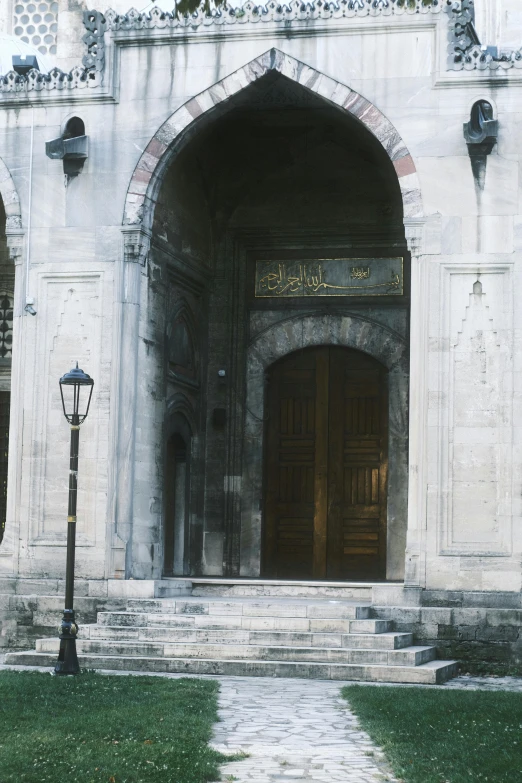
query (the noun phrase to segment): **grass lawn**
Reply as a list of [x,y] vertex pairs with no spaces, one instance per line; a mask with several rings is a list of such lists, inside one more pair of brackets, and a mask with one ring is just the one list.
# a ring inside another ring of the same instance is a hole
[[362,726],[384,751],[393,768],[395,775],[408,783],[471,783],[487,781],[497,783],[522,781],[522,694],[514,693],[361,686],[345,686],[342,692],[357,715]]
[[218,766],[225,758],[208,747],[212,726],[217,719],[218,682],[207,680],[128,676],[105,676],[88,672],[75,677],[57,677],[42,673],[5,671],[0,673],[0,779],[1,783],[132,783],[202,783],[219,778]]

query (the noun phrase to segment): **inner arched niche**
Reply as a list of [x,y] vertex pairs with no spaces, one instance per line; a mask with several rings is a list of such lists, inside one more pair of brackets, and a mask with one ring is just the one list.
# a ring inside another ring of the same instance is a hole
[[[190,534],[189,573],[215,575],[256,575],[256,557],[248,556],[248,549],[259,545],[255,535],[249,543],[251,526],[244,524],[243,498],[248,494],[243,459],[249,416],[261,414],[247,410],[246,393],[249,362],[248,344],[267,327],[292,312],[360,314],[370,326],[373,321],[391,329],[405,340],[408,333],[408,297],[382,304],[376,298],[355,302],[346,297],[261,303],[253,298],[252,266],[256,258],[270,259],[302,253],[311,258],[405,255],[405,282],[408,276],[401,193],[393,165],[383,147],[357,119],[273,71],[198,120],[173,152],[156,200],[153,223],[152,260],[161,272],[165,324],[169,324],[181,300],[198,330],[193,336],[201,381],[198,388],[165,369],[166,400],[182,389],[191,405],[197,428],[198,454],[192,454],[191,481],[197,481],[200,491],[188,493]],[[261,475],[262,465],[248,466],[248,475]],[[262,523],[262,498],[257,499],[257,513]],[[377,339],[368,329],[368,340]]]

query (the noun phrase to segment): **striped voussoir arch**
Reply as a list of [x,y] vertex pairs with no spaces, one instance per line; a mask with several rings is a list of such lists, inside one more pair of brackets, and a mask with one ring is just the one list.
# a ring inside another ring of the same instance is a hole
[[277,72],[353,116],[365,126],[381,144],[394,166],[401,189],[405,219],[419,218],[423,216],[422,200],[418,177],[413,159],[397,130],[382,112],[362,96],[344,84],[322,73],[277,49],[272,48],[191,99],[175,111],[159,128],[142,154],[133,173],[126,197],[123,221],[124,225],[151,227],[155,199],[161,183],[162,176],[172,156],[176,140],[203,116],[228,100],[252,83],[271,72]]

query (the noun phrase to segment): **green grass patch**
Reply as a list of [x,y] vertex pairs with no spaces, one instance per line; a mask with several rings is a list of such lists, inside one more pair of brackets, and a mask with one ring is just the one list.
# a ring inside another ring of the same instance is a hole
[[219,778],[218,765],[228,759],[208,747],[213,723],[217,720],[218,683],[210,680],[128,676],[106,676],[88,672],[75,677],[57,677],[42,673],[5,671],[0,673],[0,779],[1,783],[129,783],[205,783]]
[[498,783],[522,781],[522,693],[424,689],[418,688],[370,687],[353,685],[343,688],[342,693],[358,717],[362,726],[376,743],[383,749],[396,775],[407,783],[473,783],[486,781]]

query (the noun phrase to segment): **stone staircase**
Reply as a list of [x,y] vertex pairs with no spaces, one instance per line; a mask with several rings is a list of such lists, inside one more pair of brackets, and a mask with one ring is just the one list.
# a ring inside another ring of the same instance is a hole
[[[220,587],[216,585],[194,584],[191,595],[173,598],[128,598],[125,611],[99,611],[96,624],[81,626],[77,644],[80,665],[85,668],[199,674],[287,677],[384,682],[438,684],[457,674],[457,662],[436,660],[436,648],[413,645],[412,634],[395,632],[391,621],[373,618],[367,588],[342,588],[318,595],[316,588],[291,590],[292,594],[283,586],[254,587],[255,595],[249,594],[248,586]],[[7,653],[5,663],[9,665],[54,666],[58,650],[58,638],[37,639],[35,651]]]

